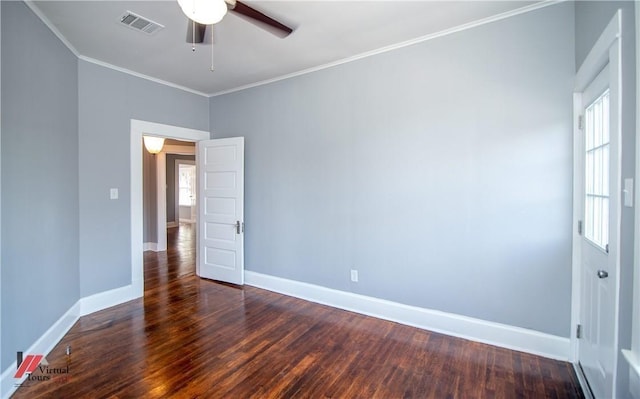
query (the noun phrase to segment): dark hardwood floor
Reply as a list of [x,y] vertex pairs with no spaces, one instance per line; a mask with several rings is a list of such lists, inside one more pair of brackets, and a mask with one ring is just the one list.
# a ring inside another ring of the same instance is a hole
[[[194,232],[188,224],[170,230],[168,253],[145,252],[145,297],[81,318],[47,357],[51,369],[69,367],[69,374],[53,374],[48,381],[27,381],[15,394],[15,398],[400,398],[583,398],[571,364],[451,337],[327,307],[248,286],[241,288],[199,279],[194,274]],[[68,345],[72,348],[70,358],[64,353]],[[34,376],[47,374],[37,370]]]

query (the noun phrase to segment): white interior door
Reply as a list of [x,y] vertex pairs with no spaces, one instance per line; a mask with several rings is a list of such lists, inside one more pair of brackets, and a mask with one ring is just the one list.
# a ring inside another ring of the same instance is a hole
[[244,225],[243,221],[244,195],[244,137],[207,140],[197,142],[198,200],[199,217],[197,263],[196,273],[201,277],[240,285],[244,283],[243,237]]
[[582,99],[583,108],[582,139],[583,174],[582,207],[583,212],[581,244],[581,306],[580,315],[582,335],[579,341],[579,361],[591,389],[596,398],[608,398],[613,396],[616,345],[617,263],[618,254],[619,208],[619,133],[615,116],[618,105],[614,95],[610,90],[610,69],[606,67],[583,92]]

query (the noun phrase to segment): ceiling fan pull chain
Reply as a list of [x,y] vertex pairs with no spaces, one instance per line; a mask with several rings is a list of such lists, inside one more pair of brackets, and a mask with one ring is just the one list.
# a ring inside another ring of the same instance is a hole
[[195,52],[195,22],[192,21],[191,23],[192,29],[192,51]]
[[214,27],[212,24],[211,29],[211,64],[210,71],[213,72],[214,72],[214,32]]

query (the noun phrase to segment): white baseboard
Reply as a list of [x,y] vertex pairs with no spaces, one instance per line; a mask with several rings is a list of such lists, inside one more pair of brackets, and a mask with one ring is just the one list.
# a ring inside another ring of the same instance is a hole
[[151,251],[158,252],[158,247],[157,243],[153,242],[145,242],[143,245],[143,251]]
[[132,283],[130,285],[95,294],[87,297],[82,298],[79,302],[80,304],[80,315],[83,316],[135,299],[139,298],[140,296]]
[[167,222],[167,228],[179,227],[179,223],[175,221],[170,221],[172,222]]
[[[24,351],[25,354],[48,354],[71,328],[80,317],[80,305],[77,301],[73,306],[54,323],[36,342]],[[17,389],[16,384],[22,382],[26,376],[19,380],[15,380],[14,376],[17,369],[17,365],[15,361],[0,375],[0,398],[5,399],[10,397]]]
[[180,223],[184,223],[195,224],[196,222],[196,220],[191,219],[187,219],[181,218],[179,220]]
[[640,377],[639,377],[637,372],[635,371],[630,370],[629,373],[629,391],[633,399],[640,399]]
[[570,354],[570,339],[523,328],[473,318],[394,302],[291,280],[249,271],[245,271],[245,284],[330,306],[399,323],[453,336],[564,361],[568,361]]
[[640,358],[633,351],[624,349],[621,352],[627,361],[629,365],[629,390],[634,398],[640,398]]
[[[30,347],[24,351],[27,354],[48,354],[63,337],[80,317],[138,298],[142,296],[142,286],[138,281],[136,283],[96,294],[82,298],[78,301],[59,319]],[[0,375],[0,399],[8,399],[16,390],[15,384],[22,381],[14,381],[13,377],[17,368],[16,362],[14,362]]]
[[150,242],[144,243],[143,244],[143,251],[147,251],[160,252],[165,251],[167,250],[166,243],[166,239],[164,243],[162,248],[159,243]]
[[639,357],[635,355],[635,353],[630,350],[623,349],[621,352],[629,364],[630,368],[631,371],[635,372],[637,377],[640,377],[640,358],[637,358]]

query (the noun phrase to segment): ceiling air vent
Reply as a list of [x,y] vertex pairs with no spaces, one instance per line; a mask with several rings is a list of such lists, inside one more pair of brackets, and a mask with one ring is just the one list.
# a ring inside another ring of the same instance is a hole
[[123,24],[133,29],[144,32],[148,34],[152,34],[165,27],[160,24],[138,15],[129,11],[121,16],[120,21]]

